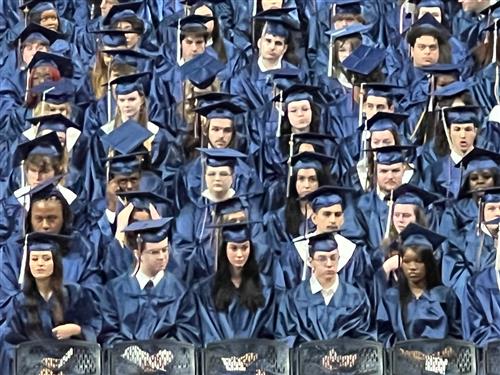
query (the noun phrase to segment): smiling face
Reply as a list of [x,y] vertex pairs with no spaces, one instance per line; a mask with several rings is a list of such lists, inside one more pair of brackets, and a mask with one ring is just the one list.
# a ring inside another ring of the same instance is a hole
[[40,17],[40,25],[44,27],[54,31],[58,31],[59,23],[58,16],[56,10],[45,10],[47,11],[43,11]]
[[48,279],[53,274],[54,270],[54,263],[53,258],[52,251],[48,250],[46,251],[31,251],[29,259],[29,268],[32,275],[35,280],[39,281]]

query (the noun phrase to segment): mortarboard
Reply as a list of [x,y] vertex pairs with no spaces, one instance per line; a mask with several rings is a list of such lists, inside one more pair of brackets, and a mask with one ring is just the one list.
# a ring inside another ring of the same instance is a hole
[[333,186],[325,185],[320,187],[314,191],[304,196],[301,200],[309,201],[314,212],[317,212],[319,209],[332,206],[332,205],[339,204],[343,205],[344,200],[343,199],[344,196],[352,193],[354,189],[338,186]]
[[171,225],[173,219],[172,217],[160,218],[162,219],[150,220],[136,221],[130,224],[125,228],[124,227],[123,232],[128,233],[133,233],[144,242],[153,243],[157,243],[167,239],[169,234]]
[[111,85],[116,84],[115,91],[116,95],[126,95],[136,91],[144,93],[144,84],[146,80],[150,77],[151,73],[149,72],[142,72],[133,74],[121,76],[112,80],[109,84]]
[[143,157],[148,152],[144,151],[145,152],[138,152],[130,154],[112,156],[104,160],[109,162],[109,173],[113,175],[119,175],[128,176],[140,171],[142,167]]
[[107,53],[113,57],[113,63],[124,64],[130,65],[136,67],[138,66],[138,60],[145,60],[150,58],[145,54],[135,50],[127,49],[119,48],[121,49],[107,49],[107,48],[101,51],[103,53]]
[[38,24],[30,23],[17,35],[16,41],[20,41],[22,43],[27,43],[36,41],[39,42],[43,42],[50,45],[59,39],[64,39],[64,36],[62,34],[50,29],[44,27]]
[[222,71],[226,65],[206,52],[194,57],[190,60],[184,63],[180,68],[183,80],[189,80],[192,84],[198,88],[204,89],[210,85],[215,79],[218,73]]
[[134,207],[142,209],[149,209],[149,204],[157,205],[158,204],[170,204],[172,203],[169,199],[154,192],[148,191],[127,191],[121,192],[122,191],[115,193],[120,197],[133,204]]
[[372,132],[378,131],[391,130],[399,132],[399,126],[409,117],[408,114],[400,113],[381,112],[377,112],[374,116],[367,120],[367,128]]
[[207,166],[216,167],[229,166],[234,167],[237,158],[244,158],[248,156],[234,149],[228,148],[219,149],[211,148],[197,148],[205,157],[205,162]]
[[402,184],[392,192],[392,198],[396,204],[410,204],[418,206],[424,208],[428,206],[439,199],[439,196],[419,188],[417,186],[410,184]]
[[47,102],[57,104],[61,104],[69,102],[74,98],[75,88],[70,79],[64,77],[57,81],[46,81],[32,88],[30,92],[37,94],[42,94],[42,100]]
[[67,129],[70,128],[80,129],[80,126],[69,119],[60,113],[46,115],[30,118],[28,118],[27,121],[35,125],[39,125],[39,131],[48,129],[57,132],[66,132]]
[[179,26],[181,31],[186,32],[207,32],[207,27],[204,25],[208,22],[214,20],[214,17],[200,15],[192,14],[181,18],[170,24],[170,26],[175,27]]
[[353,51],[342,63],[345,69],[351,72],[366,76],[370,74],[382,64],[384,60],[386,55],[386,51],[384,49],[372,47],[365,45],[361,45]]
[[123,47],[127,46],[127,42],[124,31],[111,30],[109,31],[103,31],[103,35],[100,41],[103,46],[106,46],[106,48],[115,48],[122,47],[122,49],[127,49]]
[[[118,22],[118,20],[123,20],[127,19],[134,18],[140,21],[144,25],[143,21],[139,17],[137,14],[143,2],[144,1],[132,1],[120,3],[113,5],[104,19],[103,18],[102,24],[108,26]],[[127,11],[131,11],[123,15],[124,18],[119,17],[120,13],[124,12]],[[116,18],[117,15],[119,18]]]
[[292,156],[291,161],[291,165],[293,166],[293,170],[297,171],[301,169],[311,169],[322,170],[325,165],[331,162],[333,158],[327,155],[318,153],[308,152],[302,152]]
[[60,156],[63,152],[63,148],[56,133],[52,132],[45,135],[36,138],[18,145],[16,152],[16,158],[17,164],[26,159],[29,155],[35,155]]
[[251,222],[243,222],[241,223],[227,223],[220,225],[222,232],[222,239],[227,242],[242,243],[251,240],[251,235],[250,226]]
[[275,101],[282,101],[286,105],[292,102],[304,100],[309,100],[310,102],[323,103],[326,101],[322,95],[319,87],[301,84],[294,84],[281,92],[281,94],[272,99]]
[[442,74],[454,74],[458,76],[460,75],[461,67],[457,64],[450,64],[436,63],[438,64],[434,64],[426,66],[419,67],[419,69],[427,73],[435,75]]
[[224,100],[226,101],[220,101],[195,108],[195,112],[207,118],[207,119],[220,118],[233,119],[236,115],[246,112],[240,106],[230,101]]
[[393,145],[395,146],[387,146],[374,149],[366,150],[376,153],[376,163],[386,165],[391,165],[397,163],[405,163],[406,159],[405,151],[414,150],[416,147],[407,145],[405,146],[399,146]]
[[455,81],[443,87],[438,88],[434,93],[436,97],[440,97],[445,98],[453,97],[466,92],[470,92],[471,87],[473,87],[476,83],[461,81]]
[[336,241],[333,233],[323,233],[312,236],[308,238],[309,248],[309,254],[312,258],[315,252],[327,252],[338,251],[338,245]]
[[294,19],[290,17],[289,13],[297,8],[279,8],[277,9],[269,9],[261,12],[254,16],[254,21],[263,21],[265,22],[263,30],[266,33],[277,36],[283,37],[287,39],[290,35],[290,30],[299,30],[300,26]]
[[226,101],[230,101],[235,98],[237,97],[237,95],[225,92],[206,92],[208,93],[203,93],[195,94],[194,98],[198,100],[198,102],[202,102],[207,104],[209,103]]
[[451,36],[450,32],[433,17],[430,13],[426,13],[411,26],[407,33],[406,38],[408,43],[412,46],[416,43],[416,39],[424,35],[430,35],[436,38],[439,44],[444,44]]
[[47,251],[52,250],[61,253],[63,248],[67,246],[71,242],[72,238],[71,236],[44,232],[32,232],[27,234],[28,240],[28,251]]
[[459,194],[461,197],[465,191],[467,179],[470,174],[475,171],[482,169],[494,169],[498,174],[500,162],[500,154],[487,150],[475,147],[470,152],[465,155],[462,159],[456,166],[456,167],[460,166],[464,169],[462,182],[463,186]]
[[400,234],[402,241],[402,248],[414,246],[422,246],[427,248],[433,251],[437,249],[441,243],[445,241],[446,237],[414,223],[410,223]]
[[481,124],[478,115],[479,107],[475,106],[458,106],[454,107],[449,107],[442,109],[446,117],[446,124],[448,127],[452,124],[464,124],[473,123],[475,127],[479,127]]
[[122,155],[130,154],[137,150],[148,139],[154,134],[133,119],[129,119],[111,132],[103,137],[103,142],[119,152]]
[[366,83],[363,85],[365,93],[365,96],[390,97],[404,97],[403,89],[404,90],[401,86],[399,86],[393,84],[383,83]]
[[[299,133],[293,134],[293,140],[294,144],[309,144],[313,146],[318,153],[316,147],[320,147],[323,151],[325,147],[325,142],[335,142],[335,137],[331,135],[316,133],[312,133],[309,132],[305,133]],[[287,137],[292,137],[292,133],[284,136]]]
[[72,61],[64,56],[52,53],[40,51],[37,51],[33,57],[27,68],[30,70],[37,67],[45,65],[49,65],[58,69],[62,77],[72,78],[73,74],[73,68]]
[[360,0],[334,0],[333,2],[334,12],[333,12],[335,15],[340,14],[361,14],[361,5],[362,1]]
[[247,206],[246,202],[243,200],[241,196],[234,196],[230,198],[220,202],[216,202],[215,207],[215,212],[217,216],[225,215],[239,211],[246,210]]
[[49,10],[55,10],[57,13],[57,9],[54,3],[54,1],[44,0],[32,0],[24,2],[21,6],[20,4],[19,9],[23,11],[24,13],[27,8],[29,13],[38,13]]
[[444,4],[442,0],[411,0],[419,7],[439,7],[442,9],[444,8]]
[[496,187],[483,188],[475,190],[474,192],[478,192],[482,193],[482,202],[485,203],[499,203],[500,201],[500,187],[494,186]]
[[332,41],[338,39],[352,37],[358,35],[361,40],[361,35],[371,30],[371,26],[356,23],[340,29],[332,29],[325,32],[330,37]]

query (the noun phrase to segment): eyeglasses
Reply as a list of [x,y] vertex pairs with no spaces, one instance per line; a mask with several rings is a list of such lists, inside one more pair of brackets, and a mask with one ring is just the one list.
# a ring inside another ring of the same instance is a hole
[[314,258],[313,259],[318,262],[324,264],[326,264],[328,261],[329,260],[333,263],[337,261],[338,259],[338,254],[333,254],[328,256],[324,255],[320,255]]

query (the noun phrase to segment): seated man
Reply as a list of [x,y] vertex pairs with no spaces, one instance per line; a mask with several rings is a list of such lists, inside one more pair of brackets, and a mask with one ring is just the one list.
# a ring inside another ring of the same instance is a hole
[[339,249],[332,233],[323,233],[309,239],[309,260],[312,270],[312,275],[310,279],[302,282],[299,286],[287,293],[279,305],[277,328],[277,336],[294,339],[296,345],[306,341],[331,339],[345,337],[364,339],[375,339],[375,333],[370,327],[370,303],[365,293],[357,288],[339,279],[337,272],[339,260]]
[[110,282],[107,286],[104,295],[102,308],[103,316],[103,327],[98,340],[106,346],[111,346],[115,343],[123,341],[173,338],[184,342],[197,343],[199,338],[199,332],[194,299],[181,282],[176,279],[170,272],[165,272],[169,257],[169,235],[171,218],[163,218],[155,220],[139,221],[131,224],[124,230],[127,235],[137,263],[133,274],[126,273]]

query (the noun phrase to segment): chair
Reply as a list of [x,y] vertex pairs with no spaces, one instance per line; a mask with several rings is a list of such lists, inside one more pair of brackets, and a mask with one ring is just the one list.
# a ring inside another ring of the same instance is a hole
[[98,344],[75,340],[67,340],[61,341],[48,339],[46,340],[32,341],[23,343],[17,346],[15,361],[16,374],[29,375],[38,375],[42,374],[47,375],[57,374],[74,375],[101,375],[101,350]]
[[392,358],[392,373],[396,374],[413,375],[432,374],[477,375],[477,352],[474,344],[460,340],[450,339],[438,340],[440,339],[415,339],[396,343],[393,349]]
[[108,350],[108,355],[110,374],[129,375],[152,374],[191,375],[196,375],[196,364],[197,360],[195,347],[191,344],[183,343],[172,340],[148,340],[146,341],[129,341],[115,344],[112,348]]
[[290,374],[290,352],[288,347],[285,343],[277,341],[262,339],[238,339],[234,340],[226,340],[209,344],[203,351],[203,375],[248,374],[286,375]]
[[493,341],[488,344],[484,352],[485,356],[485,363],[486,375],[500,375],[500,341]]
[[300,345],[295,351],[297,375],[307,374],[324,375],[328,374],[377,375],[383,375],[384,371],[385,353],[382,344],[375,342],[363,340],[349,339],[339,339],[312,341]]

